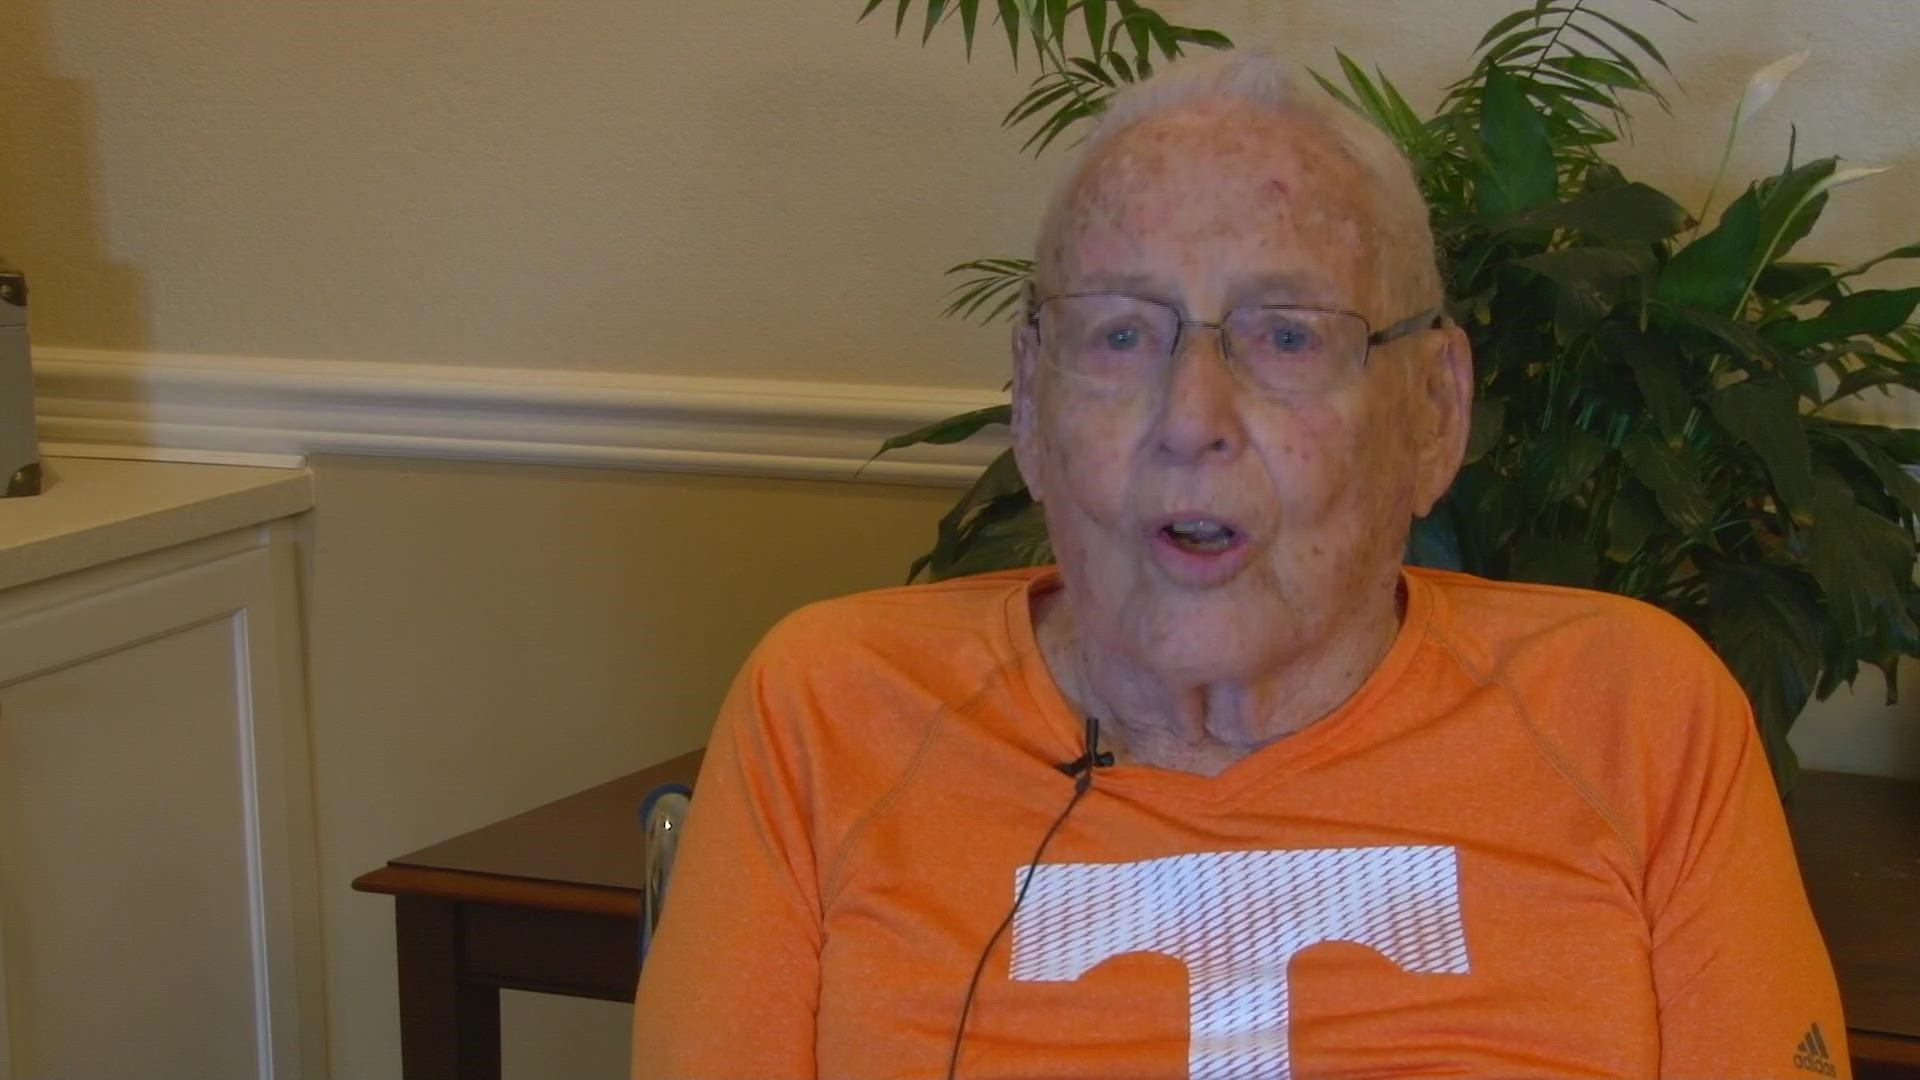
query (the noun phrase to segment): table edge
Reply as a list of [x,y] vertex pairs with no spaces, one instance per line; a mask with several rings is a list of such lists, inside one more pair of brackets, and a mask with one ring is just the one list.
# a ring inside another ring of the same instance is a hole
[[418,898],[527,908],[544,911],[609,916],[639,921],[642,895],[636,890],[585,884],[562,884],[534,879],[391,864],[355,878],[351,886],[354,891],[406,898]]

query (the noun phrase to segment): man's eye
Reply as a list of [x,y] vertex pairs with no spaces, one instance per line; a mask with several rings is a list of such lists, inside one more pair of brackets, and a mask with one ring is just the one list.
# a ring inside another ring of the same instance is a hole
[[1293,355],[1313,351],[1317,346],[1317,340],[1312,330],[1303,324],[1294,322],[1280,322],[1269,327],[1266,334],[1268,346],[1276,353],[1284,355]]
[[1140,347],[1143,335],[1138,326],[1115,327],[1106,331],[1100,341],[1105,348],[1117,351],[1130,351]]

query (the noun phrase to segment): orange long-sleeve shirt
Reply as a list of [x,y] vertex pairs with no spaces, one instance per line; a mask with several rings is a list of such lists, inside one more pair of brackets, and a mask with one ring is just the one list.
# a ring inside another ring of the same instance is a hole
[[[1133,765],[1103,769],[1049,844],[1013,923],[988,954],[962,1042],[958,1076],[1008,1078],[1431,1076],[1800,1078],[1849,1075],[1837,994],[1742,693],[1704,643],[1662,612],[1618,597],[1407,570],[1404,623],[1385,661],[1337,712],[1208,778]],[[1083,726],[1050,679],[1033,637],[1030,597],[1059,583],[1052,571],[1024,571],[872,593],[806,608],[772,631],[739,675],[714,733],[635,1013],[635,1080],[943,1077],[971,972],[1073,784],[1054,767],[1081,754]]]

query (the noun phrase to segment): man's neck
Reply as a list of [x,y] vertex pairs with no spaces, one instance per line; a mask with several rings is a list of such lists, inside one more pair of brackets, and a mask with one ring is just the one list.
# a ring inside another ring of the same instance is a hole
[[1070,596],[1061,589],[1034,599],[1034,626],[1044,659],[1064,697],[1076,711],[1100,718],[1103,748],[1114,752],[1118,762],[1213,776],[1257,750],[1316,724],[1353,695],[1385,658],[1397,631],[1405,602],[1397,591],[1369,610],[1353,608],[1334,634],[1245,677],[1198,682],[1165,677],[1103,647],[1077,628]]

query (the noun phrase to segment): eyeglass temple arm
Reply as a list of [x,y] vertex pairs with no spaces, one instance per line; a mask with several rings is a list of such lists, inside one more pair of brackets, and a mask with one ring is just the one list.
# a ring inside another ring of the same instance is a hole
[[1445,309],[1437,306],[1399,321],[1379,331],[1373,332],[1366,340],[1370,347],[1381,346],[1420,330],[1441,328],[1445,323]]

